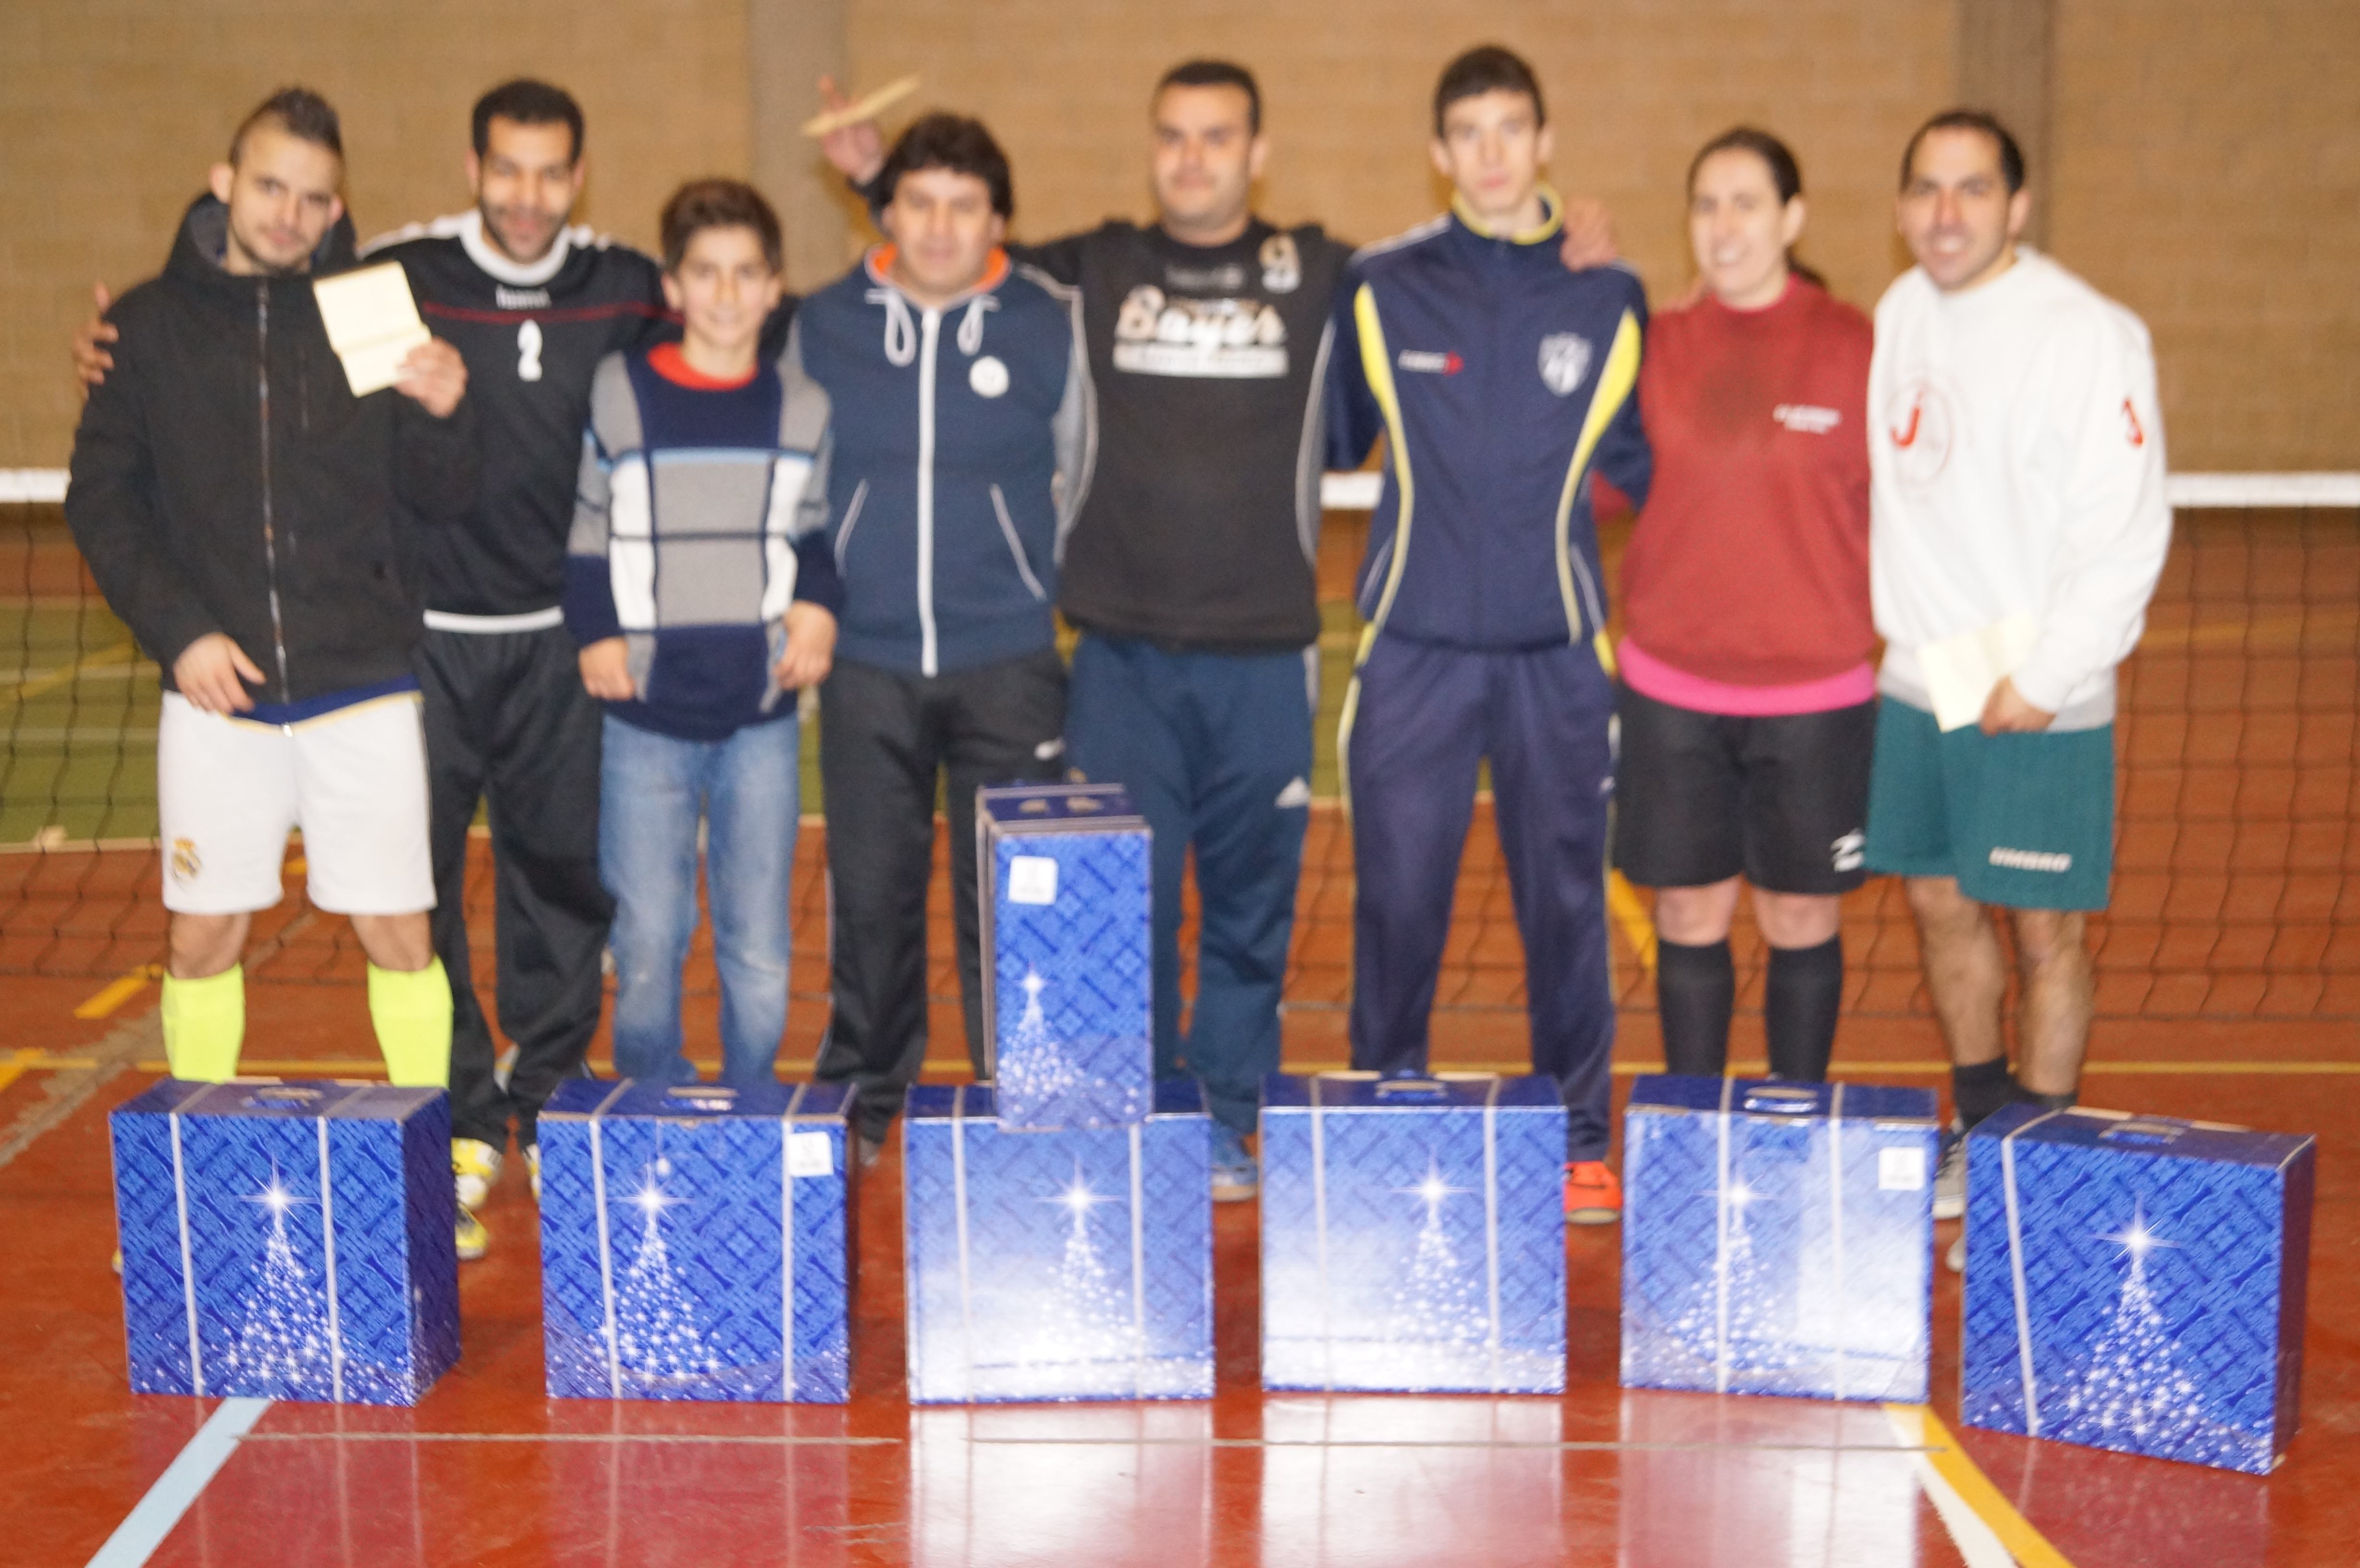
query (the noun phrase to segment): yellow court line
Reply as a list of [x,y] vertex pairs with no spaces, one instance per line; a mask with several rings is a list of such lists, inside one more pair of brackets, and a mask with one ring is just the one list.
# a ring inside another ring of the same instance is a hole
[[97,1066],[93,1059],[72,1057],[55,1057],[38,1049],[22,1048],[5,1056],[0,1056],[0,1090],[4,1090],[27,1071],[86,1070]]
[[72,681],[86,670],[126,662],[137,656],[137,648],[134,641],[126,640],[82,659],[66,667],[0,688],[0,699],[21,703]]
[[1642,968],[1651,975],[1655,970],[1657,956],[1657,938],[1649,911],[1632,885],[1619,870],[1609,872],[1608,898],[1610,911],[1637,956]]
[[1929,1407],[1889,1404],[1885,1409],[1899,1421],[1918,1421],[1924,1445],[1924,1456],[1970,1508],[1992,1531],[2021,1568],[2074,1568],[2070,1562],[2035,1529],[1979,1468]]
[[161,978],[164,973],[161,965],[148,964],[140,966],[120,976],[86,999],[73,1009],[73,1016],[79,1019],[90,1020],[106,1018],[138,994],[150,981]]

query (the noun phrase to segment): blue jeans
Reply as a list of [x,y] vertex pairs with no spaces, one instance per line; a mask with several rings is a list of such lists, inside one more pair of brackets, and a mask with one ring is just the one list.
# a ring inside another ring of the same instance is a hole
[[[1095,782],[1121,782],[1152,827],[1154,1063],[1159,1080],[1192,1074],[1201,1080],[1212,1115],[1236,1134],[1254,1132],[1262,1077],[1280,1069],[1280,1007],[1309,806],[1315,699],[1304,653],[1239,654],[1168,649],[1149,642],[1088,633],[1081,638],[1073,658],[1065,720],[1067,761]],[[1181,887],[1184,866],[1193,846],[1200,910],[1196,999],[1185,1035],[1179,1027]]]
[[770,1080],[786,1023],[791,952],[790,885],[799,812],[799,720],[792,717],[745,726],[722,742],[697,742],[657,734],[610,716],[604,719],[599,839],[600,877],[617,903],[609,943],[617,974],[612,1039],[617,1075],[669,1083],[693,1082],[698,1074],[683,1054],[682,975],[697,920],[698,825],[707,822],[706,881],[721,996],[722,1083],[738,1087]]

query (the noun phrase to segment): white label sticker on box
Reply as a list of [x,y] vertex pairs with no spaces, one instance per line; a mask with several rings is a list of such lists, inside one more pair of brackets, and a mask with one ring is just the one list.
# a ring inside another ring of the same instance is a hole
[[831,1176],[835,1171],[831,1138],[825,1132],[794,1132],[788,1135],[786,1155],[790,1177]]
[[1914,1192],[1922,1190],[1926,1184],[1926,1158],[1924,1149],[1918,1147],[1895,1147],[1879,1149],[1879,1190]]
[[1058,861],[1049,857],[1017,855],[1011,858],[1007,891],[1010,901],[1017,904],[1046,906],[1054,904],[1057,896]]

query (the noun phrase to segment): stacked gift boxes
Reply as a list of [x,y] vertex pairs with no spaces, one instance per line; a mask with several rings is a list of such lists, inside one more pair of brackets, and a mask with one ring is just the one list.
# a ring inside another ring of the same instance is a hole
[[165,1080],[110,1115],[130,1376],[134,1391],[395,1405],[412,1405],[459,1355],[453,1191],[450,1174],[448,1100],[441,1090],[347,1083],[244,1081],[215,1084]]
[[1208,1398],[1211,1392],[1210,1122],[1194,1082],[1154,1083],[1152,1061],[1151,849],[1149,831],[1119,786],[1042,785],[981,789],[978,798],[979,892],[989,1085],[912,1087],[903,1117],[909,1375],[912,1399],[922,1402]]
[[1966,1421],[1994,1430],[2263,1474],[2282,1457],[2298,1417],[2315,1157],[2314,1139],[2158,1117],[2016,1105],[1986,1119],[1970,1135],[1961,1408]]
[[713,1085],[574,1080],[561,1085],[540,1116],[546,1389],[553,1397],[844,1403],[848,1395],[851,1249],[847,1151],[848,1085],[767,1083],[737,1090]]
[[1661,1075],[1635,1082],[1624,1118],[1622,1382],[1626,1386],[1913,1402],[1926,1399],[1931,1264],[1931,1177],[1937,1149],[1936,1096],[1928,1090]]
[[1043,785],[981,789],[977,808],[987,1069],[997,1091],[997,1115],[1007,1127],[1040,1130],[1131,1126],[1146,1118],[1152,1097],[1151,835],[1122,790],[1115,786]]
[[1547,1078],[1470,1075],[1440,1079],[1382,1079],[1360,1073],[1306,1077],[1274,1074],[1265,1081],[1261,1118],[1263,1387],[1272,1389],[1558,1393],[1565,1388],[1565,1260],[1560,1192],[1567,1121],[1557,1086]]

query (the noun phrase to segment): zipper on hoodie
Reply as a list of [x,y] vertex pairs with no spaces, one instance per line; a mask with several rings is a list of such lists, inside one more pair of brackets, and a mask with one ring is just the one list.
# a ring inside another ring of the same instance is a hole
[[257,388],[259,415],[260,499],[268,602],[282,702],[292,700],[278,577],[277,545],[273,504],[270,391],[268,367],[269,343],[268,279],[257,279]]
[[917,604],[921,627],[921,666],[923,675],[931,678],[938,673],[938,642],[934,613],[933,575],[936,367],[941,310],[930,308],[923,311],[919,366],[919,417],[916,485],[917,537]]

